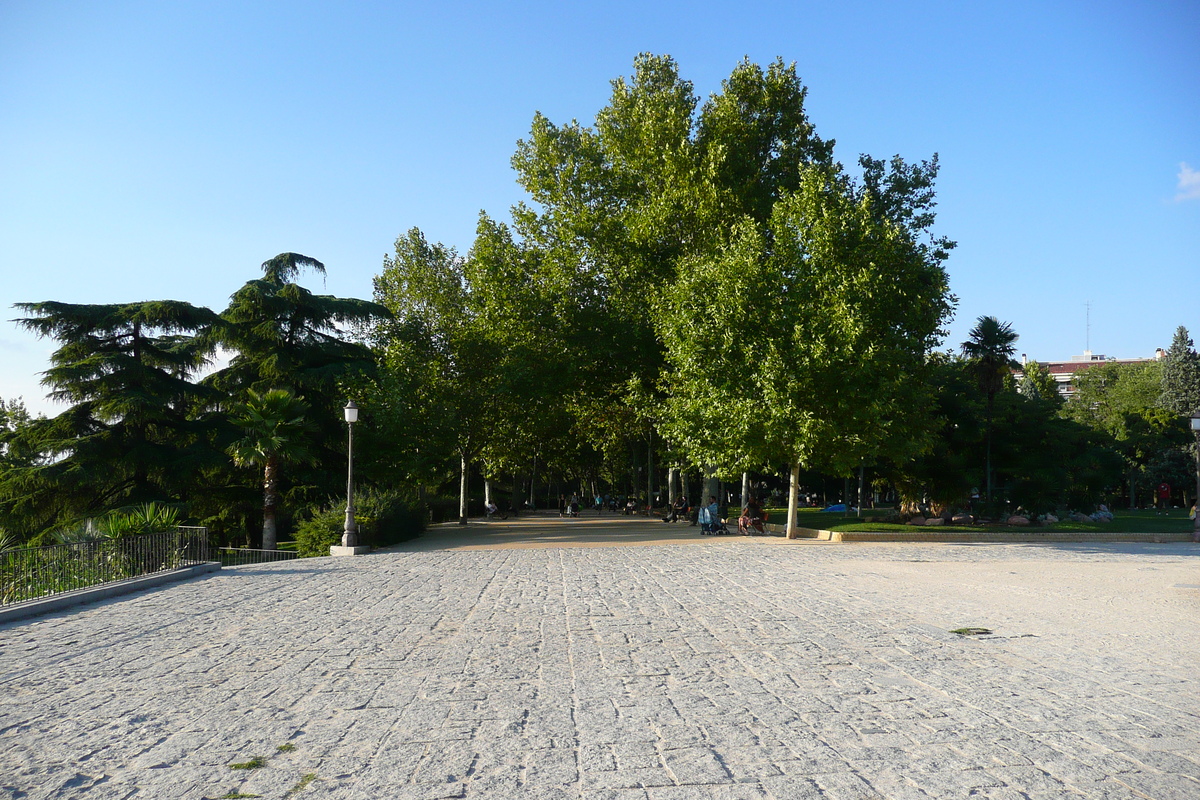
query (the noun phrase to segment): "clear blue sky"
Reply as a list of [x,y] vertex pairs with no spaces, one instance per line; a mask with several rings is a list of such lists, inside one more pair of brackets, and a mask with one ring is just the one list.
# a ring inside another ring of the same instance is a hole
[[[4,0],[0,5],[0,300],[7,321],[17,301],[110,302],[175,298],[217,309],[270,256],[289,249],[321,259],[329,269],[325,291],[369,298],[372,279],[397,236],[413,226],[465,252],[481,208],[501,219],[522,193],[507,162],[538,109],[557,122],[591,120],[639,51],[672,54],[702,97],[716,90],[740,58],[793,61],[809,90],[809,114],[822,137],[836,139],[838,159],[851,166],[860,152],[916,160],[940,153],[939,232],[960,242],[947,267],[960,302],[947,345],[957,345],[980,314],[1012,322],[1029,357],[1060,360],[1085,349],[1085,301],[1091,300],[1091,350],[1119,357],[1150,356],[1183,323],[1200,339],[1200,94],[1200,2],[870,2],[644,3],[483,2],[385,3]],[[37,382],[54,344],[34,338],[0,323],[0,397],[23,396],[31,409],[55,412]]]

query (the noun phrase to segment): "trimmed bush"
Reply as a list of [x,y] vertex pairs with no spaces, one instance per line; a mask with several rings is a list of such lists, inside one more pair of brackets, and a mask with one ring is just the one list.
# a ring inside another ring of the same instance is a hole
[[[414,537],[424,529],[423,514],[414,508],[402,493],[392,490],[366,489],[355,497],[355,521],[358,528],[359,543],[373,547],[386,547]],[[345,500],[331,499],[326,505],[309,509],[298,524],[294,537],[300,557],[328,556],[330,546],[340,544],[345,522]]]

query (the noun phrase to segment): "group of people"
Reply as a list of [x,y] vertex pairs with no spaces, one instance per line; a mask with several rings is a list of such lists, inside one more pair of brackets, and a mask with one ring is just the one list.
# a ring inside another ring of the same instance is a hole
[[[614,513],[621,512],[627,515],[647,513],[649,508],[642,498],[611,495],[597,495],[591,501],[589,507],[600,515],[606,510]],[[559,515],[563,517],[578,517],[583,506],[579,495],[574,493],[569,496],[560,493],[559,500]]]
[[[715,496],[709,496],[707,505],[692,510],[685,496],[679,495],[661,521],[665,523],[690,519],[690,525],[699,525],[703,535],[717,535],[730,533],[720,515],[720,508]],[[750,496],[738,519],[738,532],[744,535],[765,535],[765,524],[769,516],[756,497]]]
[[[680,494],[660,519],[665,523],[687,520],[694,526],[700,526],[702,535],[719,535],[731,533],[720,514],[720,507],[715,496],[709,496],[707,505],[692,508],[686,496]],[[765,535],[765,524],[769,516],[757,498],[752,494],[738,519],[738,532],[743,535]],[[627,514],[636,514],[641,509],[636,498],[621,498],[596,495],[591,506],[600,514],[606,507],[613,511],[623,510]],[[581,503],[578,494],[567,495],[559,494],[559,516],[565,518],[580,516]],[[488,516],[493,516],[494,510],[489,507]]]

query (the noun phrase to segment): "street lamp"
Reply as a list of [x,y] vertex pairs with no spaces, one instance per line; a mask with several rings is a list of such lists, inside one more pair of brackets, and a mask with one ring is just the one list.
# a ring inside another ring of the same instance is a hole
[[357,527],[354,516],[353,493],[353,425],[358,421],[358,407],[351,399],[344,408],[344,418],[348,427],[348,460],[347,483],[347,503],[345,515],[344,531],[341,541],[341,546],[333,545],[330,549],[331,555],[358,555],[369,551],[369,547],[359,545],[357,539]]
[[344,529],[342,540],[342,547],[357,547],[357,527],[354,517],[353,494],[353,425],[357,422],[358,414],[358,408],[351,399],[344,409],[344,416],[348,429],[348,459],[347,502]]
[[1194,505],[1196,509],[1196,516],[1194,522],[1192,541],[1200,544],[1200,409],[1190,417],[1190,424],[1196,440],[1196,501]]

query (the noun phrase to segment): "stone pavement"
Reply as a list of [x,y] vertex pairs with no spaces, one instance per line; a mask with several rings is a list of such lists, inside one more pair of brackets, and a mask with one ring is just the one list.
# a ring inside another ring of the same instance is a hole
[[[0,798],[503,798],[589,798],[594,800],[976,798],[1200,798],[1200,547],[1188,545],[869,545],[699,536],[678,527],[679,542],[611,547],[517,547],[453,550],[461,535],[445,530],[391,552],[358,558],[316,559],[238,569],[0,628]],[[992,636],[965,638],[948,631],[967,626],[990,628]],[[266,763],[258,769],[231,769],[258,756]]]

